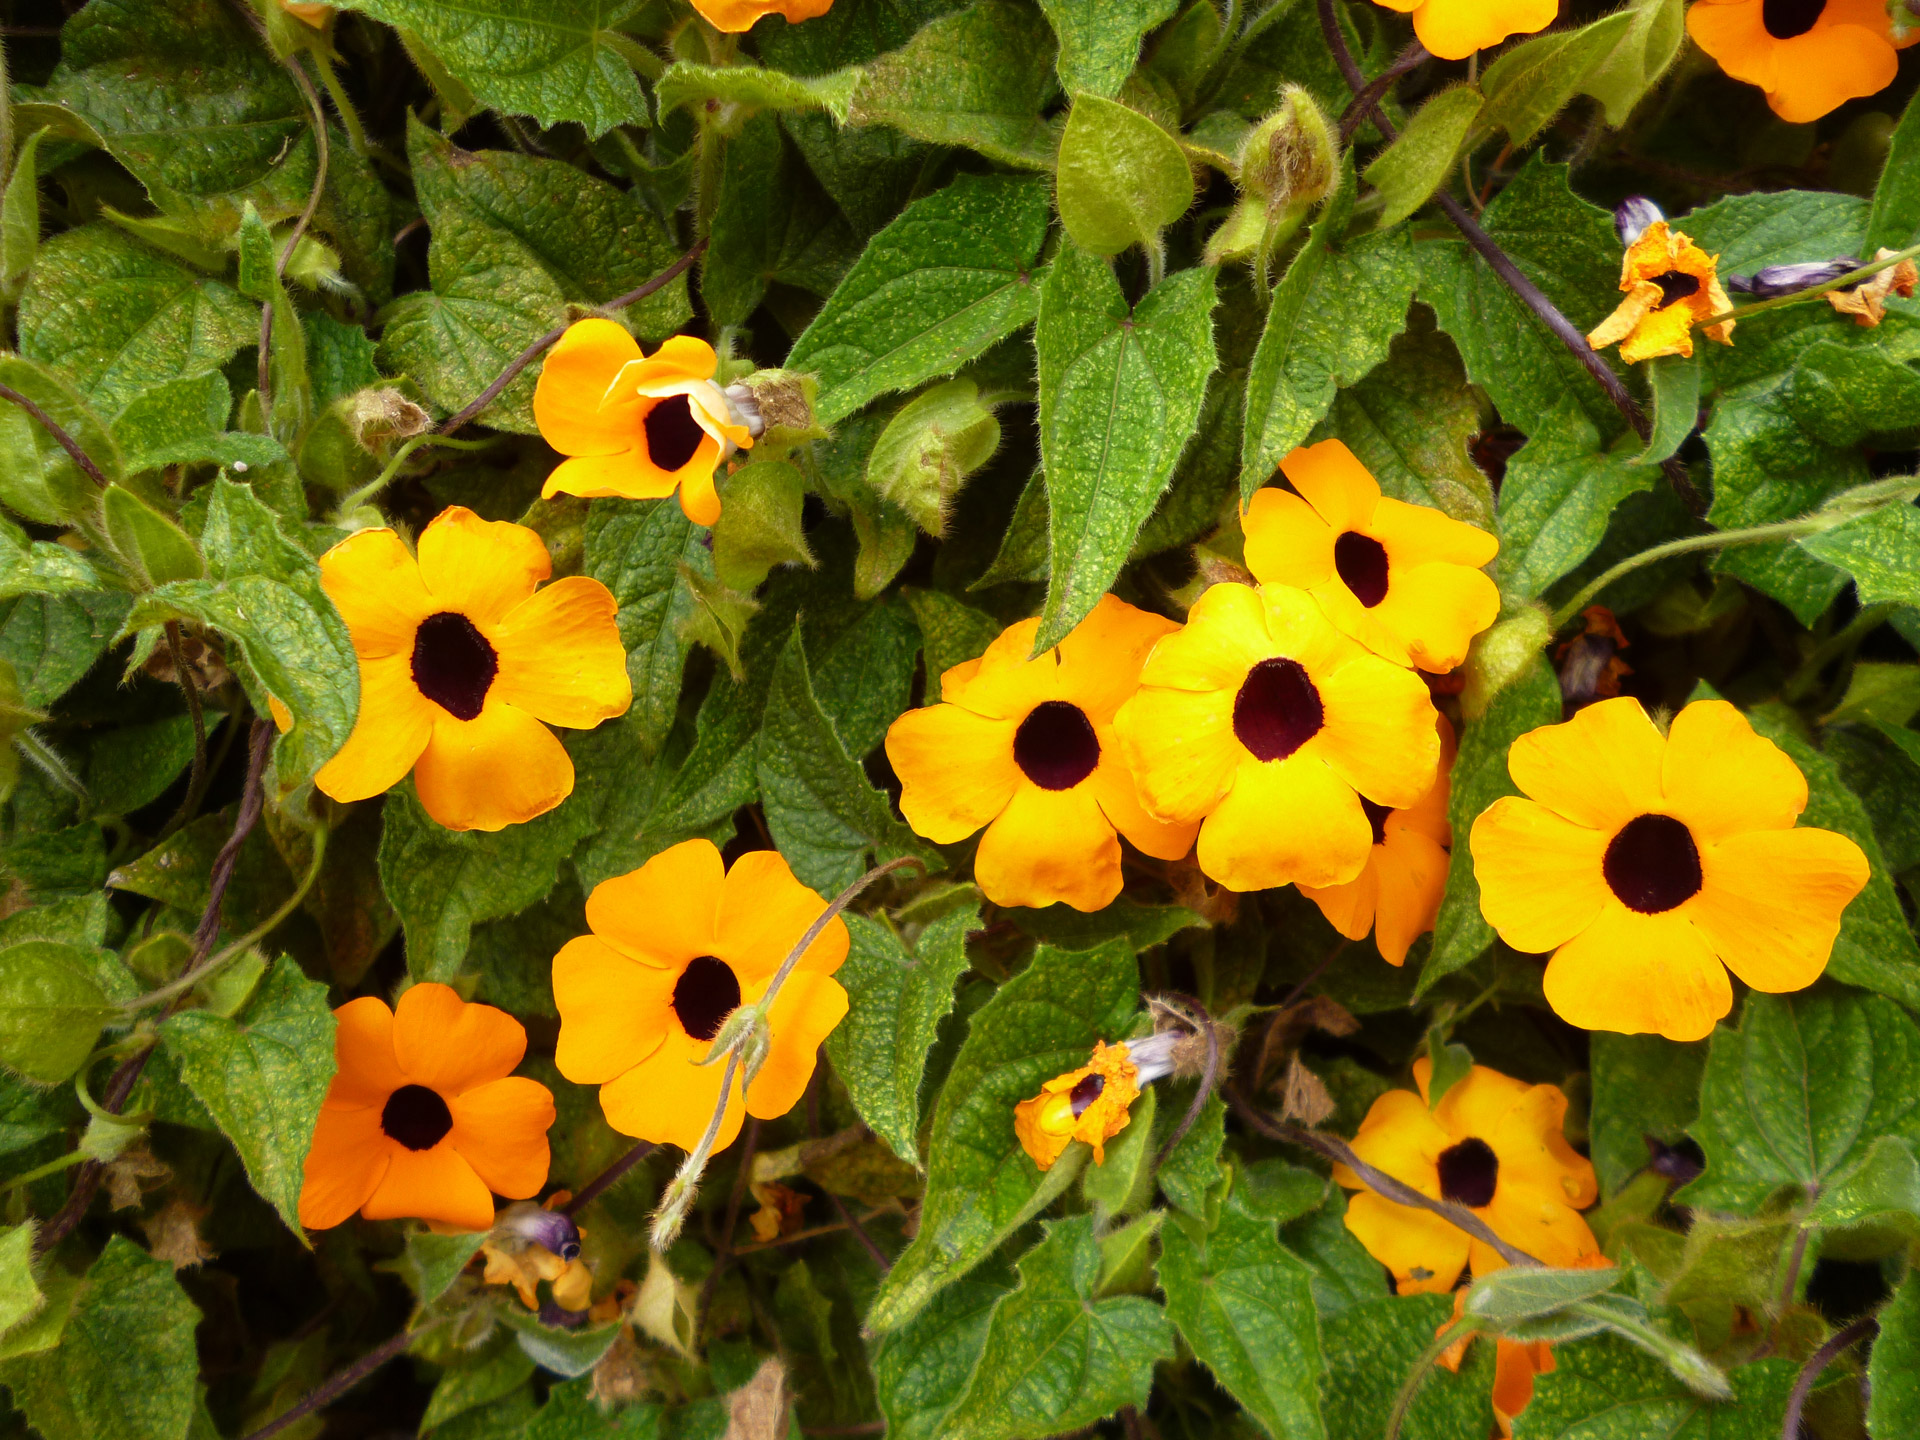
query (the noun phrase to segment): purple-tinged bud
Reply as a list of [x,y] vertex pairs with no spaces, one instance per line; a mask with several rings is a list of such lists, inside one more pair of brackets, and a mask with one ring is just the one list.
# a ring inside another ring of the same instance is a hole
[[1780,298],[1829,283],[1859,268],[1862,262],[1852,257],[1838,257],[1832,260],[1765,267],[1750,277],[1732,275],[1725,281],[1727,290],[1761,299]]
[[549,1327],[569,1329],[577,1328],[585,1323],[589,1317],[587,1310],[570,1310],[550,1300],[542,1304],[538,1312],[538,1318],[541,1323]]
[[580,1232],[571,1217],[561,1212],[544,1208],[530,1201],[520,1201],[506,1207],[497,1214],[494,1235],[513,1237],[525,1243],[537,1244],[565,1262],[579,1257],[581,1246]]
[[1629,247],[1636,243],[1651,225],[1666,218],[1659,206],[1645,196],[1630,196],[1617,205],[1614,212],[1616,230],[1623,245]]

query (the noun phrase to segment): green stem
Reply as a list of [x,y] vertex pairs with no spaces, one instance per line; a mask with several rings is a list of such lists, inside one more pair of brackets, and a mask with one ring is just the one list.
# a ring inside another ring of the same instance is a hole
[[17,750],[58,787],[84,803],[91,800],[85,787],[60,755],[33,730],[25,730],[15,735],[12,740]]
[[1397,1440],[1402,1426],[1419,1388],[1427,1373],[1446,1351],[1461,1338],[1464,1331],[1469,1334],[1477,1328],[1471,1320],[1463,1317],[1444,1328],[1423,1353],[1397,1394],[1384,1433],[1384,1440]]
[[322,83],[349,137],[350,146],[356,154],[366,157],[369,153],[369,144],[362,121],[346,93],[328,57],[321,46],[315,44],[313,48]]
[[1553,614],[1551,629],[1557,633],[1578,616],[1588,603],[1621,577],[1647,565],[1682,554],[1715,550],[1797,537],[1830,528],[1836,521],[1829,517],[1805,517],[1797,520],[1735,530],[1722,530],[1669,542],[1653,547],[1615,565],[1586,586]]
[[354,511],[374,498],[394,479],[406,461],[417,449],[430,444],[471,451],[483,449],[495,443],[492,439],[461,440],[430,432],[409,438],[396,451],[386,466],[372,481],[349,494],[338,506],[335,513],[336,523],[344,522]]
[[1905,261],[1920,257],[1920,245],[1915,245],[1810,289],[1734,308],[1711,317],[1702,323],[1702,329],[1726,322],[1744,319],[1752,315],[1821,298],[1833,291],[1857,285]]
[[83,1151],[75,1150],[11,1179],[0,1189],[0,1193],[11,1192],[84,1162],[89,1158]]
[[1813,650],[1783,686],[1782,697],[1792,703],[1797,703],[1811,693],[1817,685],[1821,672],[1836,659],[1851,654],[1871,632],[1885,622],[1895,608],[1892,604],[1880,604],[1864,608],[1844,627]]

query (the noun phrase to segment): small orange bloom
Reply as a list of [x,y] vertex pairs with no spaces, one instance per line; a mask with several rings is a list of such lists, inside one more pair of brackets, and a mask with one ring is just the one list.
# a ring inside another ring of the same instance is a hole
[[1491,48],[1512,35],[1536,33],[1554,22],[1559,13],[1559,0],[1375,0],[1376,4],[1403,13],[1411,13],[1417,37],[1430,53],[1445,60],[1461,60],[1480,50]]
[[1131,1105],[1139,1094],[1139,1073],[1126,1044],[1097,1041],[1088,1065],[1046,1081],[1040,1094],[1015,1105],[1015,1130],[1022,1146],[1041,1171],[1049,1170],[1072,1140],[1081,1140],[1092,1146],[1095,1164],[1104,1164],[1104,1144],[1128,1125]]
[[583,497],[658,498],[678,491],[683,512],[696,524],[713,525],[722,506],[713,480],[717,466],[737,449],[753,446],[748,428],[737,422],[714,376],[719,362],[711,346],[694,336],[674,336],[647,358],[627,331],[611,320],[590,317],[571,326],[545,359],[532,406],[542,437],[567,458],[550,474],[542,497],[567,494]]
[[[1662,356],[1693,356],[1692,330],[1695,325],[1733,308],[1717,276],[1717,256],[1709,256],[1684,233],[1671,230],[1665,219],[1652,222],[1626,251],[1619,288],[1628,296],[1587,338],[1595,351],[1619,342],[1621,359],[1630,364]],[[1731,345],[1736,322],[1729,319],[1706,328],[1706,335],[1719,343]]]
[[695,10],[716,29],[724,33],[742,33],[750,29],[759,19],[778,14],[791,24],[827,14],[834,0],[691,0]]
[[[1491,1394],[1492,1406],[1501,1435],[1511,1440],[1514,1421],[1529,1404],[1533,1394],[1535,1377],[1553,1373],[1557,1366],[1550,1341],[1523,1342],[1496,1337],[1496,1365]],[[1436,1362],[1457,1374],[1472,1336],[1448,1347]],[[1612,1267],[1613,1262],[1598,1252],[1579,1257],[1569,1268],[1592,1269]],[[1462,1317],[1468,1292],[1464,1288],[1455,1292],[1452,1324]]]
[[1821,118],[1849,100],[1875,94],[1893,83],[1898,69],[1896,49],[1920,37],[1895,42],[1886,0],[1698,0],[1688,12],[1687,27],[1694,40],[1733,78],[1762,88],[1773,111],[1788,122],[1807,123]]
[[550,1161],[547,1132],[557,1116],[550,1092],[535,1080],[511,1075],[525,1053],[526,1037],[521,1023],[492,1006],[468,1003],[446,984],[421,983],[407,990],[393,1011],[377,996],[355,999],[335,1011],[337,1072],[323,1104],[306,1161],[298,1218],[307,1229],[331,1229],[358,1211],[369,1220],[413,1217],[468,1231],[488,1230],[495,1222],[494,1194],[520,1200],[534,1195],[546,1181]]

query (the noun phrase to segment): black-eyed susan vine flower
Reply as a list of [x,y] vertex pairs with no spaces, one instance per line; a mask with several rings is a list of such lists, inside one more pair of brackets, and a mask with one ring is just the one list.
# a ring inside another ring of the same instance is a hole
[[502,1208],[480,1250],[484,1258],[483,1284],[511,1285],[527,1309],[540,1310],[536,1286],[547,1282],[555,1305],[575,1313],[589,1308],[593,1283],[592,1271],[580,1257],[582,1234],[569,1216],[556,1209],[522,1200]]
[[1482,569],[1499,551],[1496,537],[1432,508],[1382,496],[1378,483],[1342,441],[1335,439],[1293,451],[1280,465],[1294,492],[1269,486],[1255,493],[1244,518],[1246,564],[1258,581],[1308,590],[1340,630],[1386,658],[1427,671],[1447,672],[1461,663],[1474,636],[1492,624],[1501,607],[1497,587]]
[[1894,38],[1887,0],[1697,0],[1686,16],[1689,33],[1730,77],[1760,87],[1774,113],[1792,123],[1814,122],[1850,100],[1876,94],[1894,82],[1898,68],[1896,48],[1920,40],[1919,32],[1900,42]]
[[916,832],[938,843],[955,843],[985,827],[975,862],[975,879],[988,899],[999,905],[1040,907],[1059,902],[1089,913],[1111,904],[1122,888],[1120,833],[1149,856],[1178,860],[1192,847],[1196,823],[1161,823],[1141,808],[1133,776],[1121,758],[1113,726],[1116,711],[1137,687],[1141,666],[1156,643],[1180,627],[1108,595],[1057,647],[1029,660],[1039,621],[1023,620],[1005,630],[979,658],[948,669],[941,678],[941,703],[905,713],[888,730],[887,757],[902,783],[901,812]]
[[1414,806],[1395,810],[1363,798],[1361,802],[1373,831],[1373,845],[1361,874],[1347,884],[1323,888],[1300,885],[1301,893],[1315,902],[1331,925],[1349,940],[1362,940],[1371,930],[1381,956],[1395,967],[1402,965],[1414,940],[1433,928],[1444,893],[1452,841],[1448,815],[1450,772],[1457,748],[1451,725],[1443,716],[1437,717],[1441,743],[1440,763],[1433,784]]
[[1202,1072],[1206,1047],[1205,1035],[1177,1023],[1135,1040],[1110,1044],[1098,1040],[1087,1064],[1046,1081],[1038,1094],[1015,1105],[1014,1126],[1019,1143],[1041,1171],[1048,1171],[1074,1139],[1091,1146],[1094,1164],[1104,1164],[1104,1146],[1130,1123],[1132,1105],[1147,1085],[1167,1076],[1191,1077]]
[[1223,583],[1208,588],[1193,605],[1186,628],[1159,641],[1142,670],[1140,688],[1117,712],[1116,731],[1146,811],[1169,824],[1201,822],[1195,854],[1203,872],[1231,890],[1253,891],[1297,882],[1322,887],[1346,884],[1360,875],[1373,848],[1373,829],[1361,800],[1399,808],[1414,806],[1433,784],[1440,752],[1435,712],[1426,684],[1412,671],[1374,654],[1337,630],[1305,590]]
[[758,20],[771,15],[779,15],[791,24],[825,15],[831,7],[833,0],[692,0],[694,9],[717,30],[731,34],[743,33],[751,29]]
[[649,357],[626,330],[611,320],[590,317],[571,325],[546,358],[535,391],[532,409],[543,439],[566,458],[547,479],[542,496],[657,498],[678,492],[682,509],[693,523],[710,526],[719,518],[721,502],[713,479],[718,465],[737,449],[752,447],[753,438],[713,379],[719,362],[712,346],[694,336],[674,336]]
[[[592,933],[569,941],[553,961],[553,987],[561,1022],[555,1061],[562,1075],[574,1083],[599,1086],[602,1110],[613,1129],[639,1139],[695,1150],[716,1111],[727,1066],[702,1064],[727,1017],[740,1005],[758,1003],[792,948],[828,906],[821,897],[798,881],[778,852],[751,850],[727,868],[713,843],[697,838],[664,850],[634,872],[601,882],[587,899],[586,918]],[[829,921],[785,981],[771,1008],[770,1049],[750,1087],[732,1083],[713,1151],[733,1143],[748,1112],[761,1120],[783,1116],[800,1099],[813,1072],[817,1049],[848,1011],[848,994],[833,977],[849,952],[849,930],[837,916]]]
[[[1616,310],[1587,336],[1595,351],[1619,343],[1621,359],[1629,363],[1670,355],[1689,357],[1693,354],[1693,327],[1733,307],[1717,275],[1717,260],[1663,219],[1653,221],[1630,243],[1624,257],[1620,289],[1627,295]],[[1707,327],[1704,333],[1716,342],[1731,345],[1736,322],[1728,319]]]
[[[1553,1267],[1574,1267],[1600,1249],[1581,1212],[1598,1198],[1593,1165],[1569,1146],[1562,1131],[1568,1100],[1557,1086],[1528,1084],[1477,1064],[1433,1105],[1428,1105],[1430,1062],[1423,1056],[1413,1067],[1418,1091],[1392,1090],[1376,1099],[1351,1145],[1357,1157],[1430,1198],[1455,1202],[1476,1213],[1502,1240]],[[1345,1224],[1372,1256],[1390,1270],[1400,1293],[1445,1293],[1469,1265],[1476,1277],[1504,1268],[1507,1263],[1494,1248],[1431,1211],[1404,1205],[1367,1189],[1350,1168],[1336,1164],[1334,1180],[1350,1190]]]
[[1373,0],[1385,8],[1412,15],[1416,35],[1429,52],[1442,59],[1461,60],[1479,50],[1488,49],[1511,36],[1537,32],[1552,24],[1559,14],[1559,0]]
[[1636,699],[1624,697],[1590,705],[1566,723],[1536,729],[1512,743],[1507,764],[1522,796],[1503,797],[1477,818],[1470,839],[1483,914],[1508,944],[1525,952],[1554,952],[1543,979],[1546,999],[1563,1020],[1590,1030],[1657,1034],[1679,1041],[1703,1039],[1732,1006],[1728,968],[1756,991],[1787,992],[1810,986],[1826,967],[1844,909],[1866,884],[1869,863],[1858,845],[1841,834],[1795,824],[1808,799],[1807,781],[1789,756],[1757,733],[1737,708],[1717,699],[1688,704],[1663,735]]
[[349,629],[360,668],[361,708],[349,741],[316,775],[316,787],[336,800],[353,801],[382,793],[412,771],[422,807],[447,829],[495,831],[550,811],[572,792],[573,763],[548,724],[588,729],[627,710],[632,694],[612,595],[598,580],[575,576],[538,588],[551,572],[550,555],[538,533],[516,524],[485,521],[462,506],[441,511],[419,536],[417,559],[390,528],[362,530],[330,549],[319,562],[324,587]]
[[379,997],[360,997],[335,1010],[337,1071],[322,1107],[307,1158],[298,1209],[301,1224],[312,1229],[331,1229],[358,1212],[368,1219],[417,1218],[459,1230],[487,1230],[495,1223],[494,1193],[512,1199],[530,1198],[546,1181],[550,1160],[547,1132],[557,1116],[550,1092],[536,1080],[512,1075],[527,1049],[524,1027],[509,1015],[491,1006],[466,1002],[446,984],[422,983],[409,987],[392,1010]]

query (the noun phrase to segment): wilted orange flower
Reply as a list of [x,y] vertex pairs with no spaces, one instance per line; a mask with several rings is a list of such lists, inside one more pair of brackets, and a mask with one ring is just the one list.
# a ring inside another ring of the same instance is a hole
[[1120,757],[1113,728],[1115,712],[1137,687],[1141,665],[1157,641],[1180,627],[1108,595],[1057,647],[1029,660],[1039,620],[1021,621],[1005,630],[980,658],[948,669],[941,678],[941,703],[905,713],[894,722],[885,741],[888,757],[903,786],[900,810],[915,831],[940,844],[956,843],[986,826],[974,863],[982,893],[998,905],[1038,907],[1060,902],[1089,913],[1109,905],[1122,889],[1120,833],[1150,856],[1178,860],[1191,848],[1197,824],[1162,824],[1142,810],[1133,776]]
[[777,14],[792,24],[826,14],[834,0],[691,0],[694,9],[716,29],[724,33],[741,33],[750,29],[761,18]]
[[1698,0],[1688,11],[1687,28],[1694,39],[1731,77],[1761,87],[1773,112],[1791,123],[1815,121],[1850,100],[1875,94],[1893,83],[1898,67],[1896,48],[1919,40],[1894,41],[1886,0]]
[[[1692,356],[1692,327],[1733,307],[1717,275],[1717,256],[1709,256],[1686,235],[1672,230],[1664,219],[1651,222],[1625,253],[1620,289],[1628,295],[1621,305],[1587,337],[1595,351],[1619,342],[1621,359],[1630,364],[1661,356]],[[1729,319],[1706,328],[1708,338],[1730,346],[1736,322]]]
[[[1891,294],[1911,299],[1920,285],[1920,266],[1909,258],[1883,270],[1868,280],[1852,288],[1830,291],[1824,296],[1838,313],[1853,315],[1858,326],[1875,329],[1886,317],[1885,301]],[[1885,261],[1899,252],[1882,247],[1876,254],[1875,261]]]
[[1470,839],[1484,915],[1508,945],[1526,952],[1554,952],[1543,980],[1547,1000],[1563,1019],[1588,1030],[1659,1034],[1676,1041],[1703,1039],[1732,1006],[1728,968],[1755,990],[1780,993],[1810,986],[1826,967],[1844,908],[1865,885],[1870,869],[1861,848],[1842,834],[1794,824],[1808,800],[1807,781],[1789,756],[1754,731],[1744,715],[1724,700],[1688,704],[1663,736],[1636,699],[1624,697],[1591,704],[1566,723],[1538,728],[1512,743],[1507,765],[1523,796],[1502,797],[1476,819]]
[[1442,59],[1461,60],[1479,50],[1488,49],[1515,34],[1530,34],[1544,29],[1557,18],[1560,0],[1375,0],[1376,4],[1403,13],[1411,13],[1417,37],[1429,52]]
[[1072,1140],[1079,1139],[1092,1146],[1096,1165],[1104,1162],[1104,1144],[1128,1125],[1131,1105],[1139,1094],[1138,1073],[1126,1044],[1098,1041],[1087,1065],[1044,1082],[1040,1094],[1015,1105],[1015,1130],[1022,1146],[1041,1171],[1049,1170]]
[[495,831],[550,811],[572,792],[573,763],[547,724],[589,729],[629,708],[632,694],[612,595],[600,581],[575,575],[537,589],[551,572],[551,558],[538,533],[513,523],[485,521],[462,506],[443,510],[420,535],[417,560],[390,528],[360,530],[320,558],[322,584],[349,629],[360,667],[360,710],[351,737],[315,776],[316,787],[336,800],[353,801],[381,794],[413,770],[420,803],[438,823],[452,830]]
[[538,1311],[537,1284],[548,1282],[554,1303],[569,1311],[584,1311],[590,1304],[594,1275],[580,1256],[582,1234],[567,1215],[551,1207],[568,1193],[561,1191],[544,1206],[521,1200],[501,1209],[481,1250],[485,1261],[482,1283],[512,1285],[526,1308]]
[[1340,630],[1389,660],[1442,674],[1460,665],[1474,636],[1492,624],[1500,610],[1499,589],[1483,570],[1500,548],[1494,536],[1430,508],[1382,496],[1377,480],[1337,438],[1293,451],[1280,466],[1299,494],[1272,486],[1256,491],[1244,517],[1246,565],[1263,584],[1290,585],[1309,591]]
[[545,360],[532,405],[542,437],[567,457],[549,476],[542,495],[568,494],[582,497],[659,498],[678,491],[682,510],[696,524],[713,525],[722,509],[713,478],[718,465],[737,448],[751,448],[753,441],[747,427],[737,422],[714,376],[719,361],[712,347],[695,336],[674,336],[647,358],[627,331],[611,320],[591,318],[572,324]]
[[331,1229],[358,1211],[367,1219],[418,1218],[469,1231],[489,1229],[495,1222],[494,1193],[517,1200],[533,1196],[546,1181],[549,1165],[547,1131],[557,1117],[551,1093],[535,1080],[511,1075],[527,1048],[521,1023],[492,1006],[468,1003],[446,984],[422,983],[408,988],[393,1011],[378,997],[360,997],[335,1010],[337,1072],[324,1101],[305,1165],[298,1218],[309,1229]]
[[[566,1079],[599,1087],[602,1108],[611,1127],[631,1137],[695,1149],[718,1103],[727,1063],[702,1064],[729,1013],[761,999],[790,950],[826,908],[826,901],[798,881],[777,851],[750,851],[727,869],[713,843],[696,838],[665,850],[634,872],[601,882],[587,899],[586,918],[592,933],[569,941],[553,961],[553,987],[561,1022],[555,1062]],[[747,1112],[762,1120],[782,1117],[800,1099],[813,1072],[817,1049],[848,1011],[848,994],[832,976],[848,955],[850,937],[837,915],[815,939],[784,983],[770,1012],[771,1050],[744,1098],[736,1075],[714,1150],[736,1139]]]

